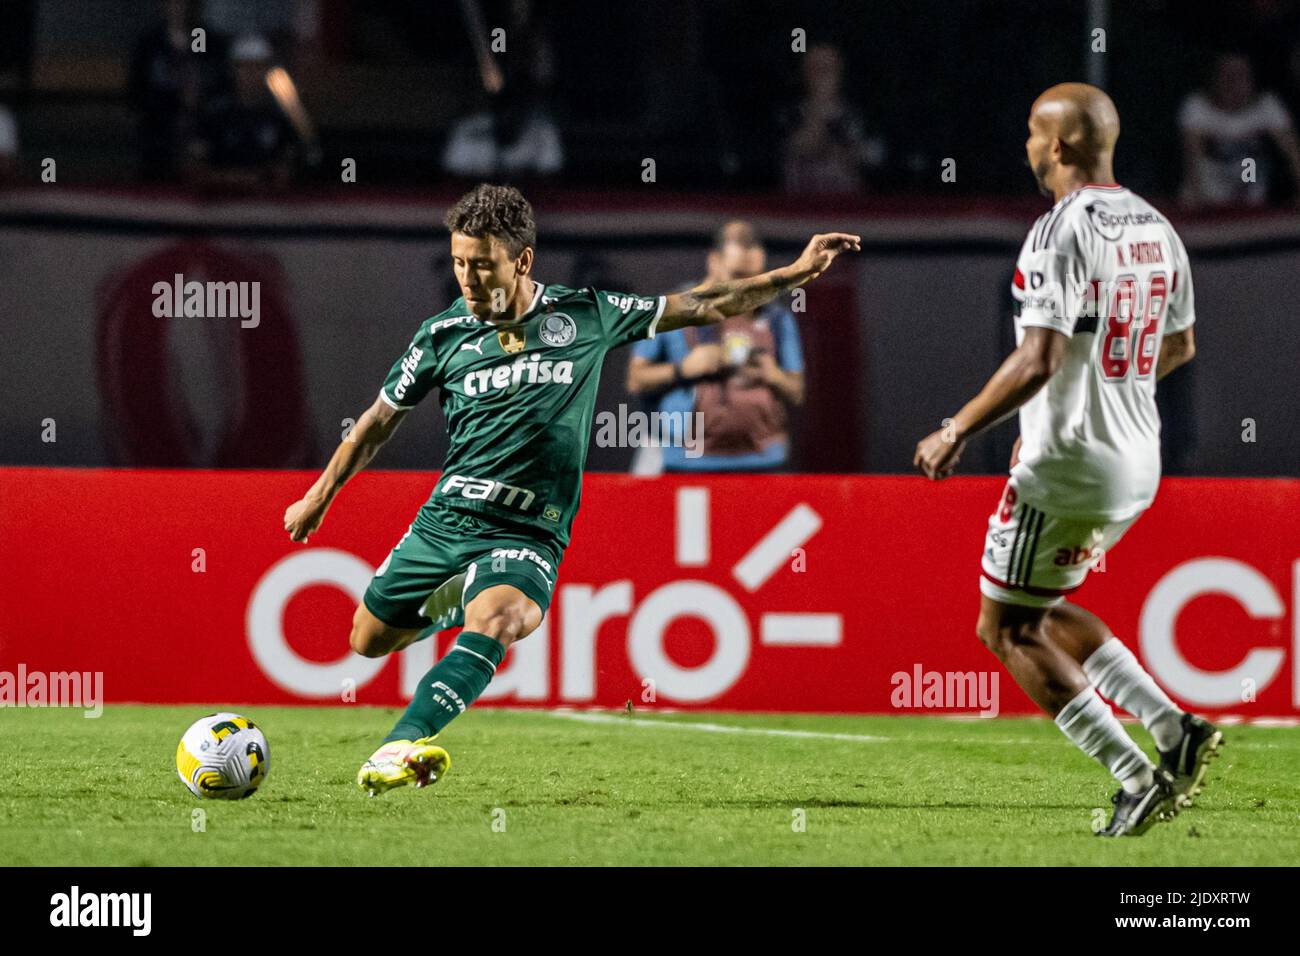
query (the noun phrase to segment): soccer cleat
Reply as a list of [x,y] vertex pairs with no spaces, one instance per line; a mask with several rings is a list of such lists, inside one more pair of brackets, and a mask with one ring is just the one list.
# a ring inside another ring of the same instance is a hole
[[1166,771],[1156,768],[1152,785],[1140,793],[1130,794],[1122,788],[1112,797],[1114,809],[1110,824],[1096,835],[1105,837],[1137,836],[1146,832],[1154,823],[1172,820],[1177,814],[1185,799],[1175,792],[1172,778]]
[[1190,805],[1191,799],[1201,792],[1209,761],[1215,757],[1223,740],[1223,735],[1215,726],[1202,718],[1190,713],[1184,713],[1181,719],[1183,734],[1179,744],[1167,751],[1159,750],[1159,766],[1173,777],[1175,793],[1185,798],[1185,805]]
[[385,743],[363,764],[357,775],[357,785],[372,798],[391,789],[413,783],[418,789],[434,783],[450,769],[450,755],[445,749],[432,743],[435,737],[426,737],[414,741],[402,740]]

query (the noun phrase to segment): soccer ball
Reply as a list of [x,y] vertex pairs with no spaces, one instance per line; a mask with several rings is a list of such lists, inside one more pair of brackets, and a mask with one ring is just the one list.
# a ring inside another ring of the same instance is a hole
[[201,798],[241,799],[251,796],[266,778],[269,768],[269,747],[265,735],[247,718],[234,713],[223,712],[199,718],[185,733],[176,750],[176,767],[181,780],[192,793]]

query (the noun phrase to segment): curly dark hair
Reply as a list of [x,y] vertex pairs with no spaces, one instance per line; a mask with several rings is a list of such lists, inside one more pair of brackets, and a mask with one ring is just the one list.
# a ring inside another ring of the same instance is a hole
[[532,207],[517,188],[483,183],[478,185],[459,199],[446,215],[444,222],[449,231],[462,233],[475,238],[494,236],[505,243],[512,257],[517,257],[525,247],[534,247],[536,242],[536,227]]

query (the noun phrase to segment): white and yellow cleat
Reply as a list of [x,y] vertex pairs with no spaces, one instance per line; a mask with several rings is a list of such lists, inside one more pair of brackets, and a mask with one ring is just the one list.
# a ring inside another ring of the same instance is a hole
[[396,787],[414,784],[418,789],[434,783],[450,769],[450,755],[445,749],[432,743],[435,737],[426,737],[414,741],[402,740],[385,743],[363,764],[357,775],[357,785],[372,798]]

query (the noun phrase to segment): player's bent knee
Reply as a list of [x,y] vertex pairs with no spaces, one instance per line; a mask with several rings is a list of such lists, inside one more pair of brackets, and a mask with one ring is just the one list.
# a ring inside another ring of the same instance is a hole
[[1003,656],[1003,636],[1000,618],[982,612],[977,621],[975,630],[977,637],[986,648],[1000,658]]
[[1005,660],[1017,645],[1035,643],[1037,623],[1026,620],[1008,620],[1001,618],[992,618],[981,616],[976,627],[977,636],[983,645],[1000,660]]
[[359,655],[372,658],[383,656],[389,652],[391,642],[386,639],[387,626],[372,615],[362,604],[355,613],[349,640],[349,644],[352,650]]
[[540,625],[542,614],[537,604],[517,590],[514,596],[490,595],[486,592],[475,598],[466,608],[465,629],[483,634],[507,645],[523,639]]
[[997,625],[981,619],[976,625],[976,634],[981,643],[991,652],[1000,658],[1003,656],[1003,650],[1001,632]]
[[383,656],[384,652],[381,647],[379,636],[365,629],[354,626],[349,639],[349,643],[353,652],[361,656],[371,658]]
[[522,608],[501,607],[476,615],[467,615],[465,629],[486,635],[506,645],[520,640],[533,630],[527,626],[526,614]]
[[979,615],[976,626],[977,637],[993,654],[1003,661],[1018,648],[1040,643],[1042,639],[1041,629],[1044,614],[1042,610],[1026,607],[1001,605],[986,598]]

